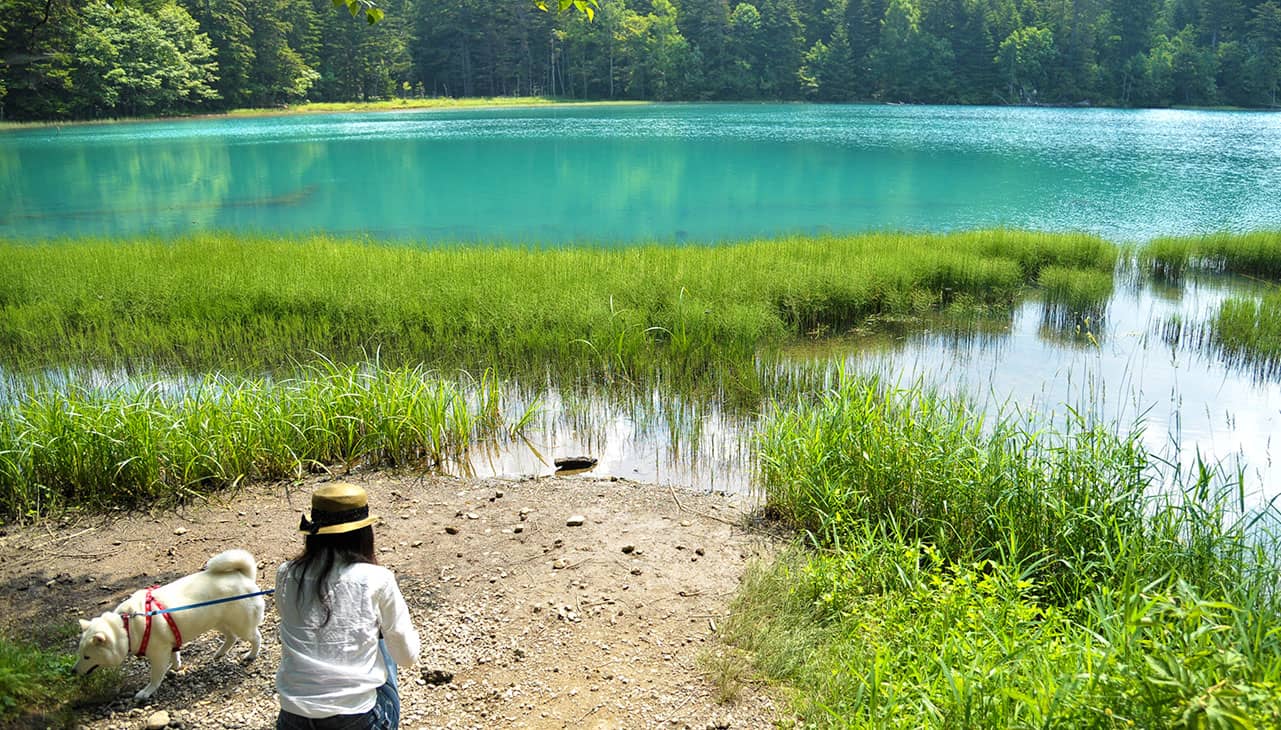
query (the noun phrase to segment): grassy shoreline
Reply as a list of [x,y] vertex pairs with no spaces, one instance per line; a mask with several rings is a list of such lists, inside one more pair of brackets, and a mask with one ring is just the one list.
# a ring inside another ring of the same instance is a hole
[[0,257],[8,263],[0,277],[0,364],[13,369],[62,363],[180,368],[271,367],[321,356],[338,361],[361,361],[379,352],[382,362],[476,369],[509,364],[636,378],[659,368],[699,374],[724,363],[743,363],[789,340],[843,332],[876,316],[901,316],[945,310],[1009,310],[1048,267],[1066,290],[1096,277],[1062,275],[1087,271],[1110,275],[1118,254],[1116,247],[1090,235],[995,231],[939,235],[893,234],[771,239],[710,247],[645,245],[621,247],[527,248],[473,245],[446,248],[380,245],[350,239],[249,237],[213,234],[177,239],[96,239],[34,244],[0,243]]
[[0,131],[71,126],[106,125],[122,123],[169,122],[180,121],[303,115],[309,114],[381,112],[418,110],[420,111],[501,108],[634,106],[652,103],[643,101],[580,101],[538,96],[534,97],[402,98],[362,102],[308,102],[280,107],[258,108],[238,108],[219,113],[205,113],[177,116],[149,117],[128,117],[92,120],[58,120],[23,122],[0,122]]
[[810,402],[780,407],[763,431],[761,446],[767,505],[803,535],[790,551],[747,577],[725,625],[726,636],[761,673],[794,689],[793,705],[808,726],[852,728],[917,727],[1276,727],[1281,718],[1281,599],[1274,585],[1281,558],[1277,513],[1246,514],[1239,499],[1239,476],[1218,474],[1206,464],[1173,480],[1133,437],[1079,420],[1067,431],[1055,432],[1035,423],[999,417],[987,424],[963,402],[913,388],[891,389],[873,380],[845,378]]
[[[503,420],[500,389],[489,376],[463,384],[437,376],[439,369],[507,364],[545,378],[659,379],[751,377],[762,352],[855,329],[876,318],[1008,311],[1031,291],[1068,310],[1095,311],[1111,296],[1119,248],[1094,236],[979,230],[949,235],[884,234],[754,241],[717,246],[531,249],[497,246],[418,248],[323,237],[277,238],[208,235],[185,238],[0,243],[0,365],[22,371],[64,364],[221,371],[175,387],[104,393],[90,388],[30,388],[0,408],[0,514],[13,519],[148,500],[172,503],[257,478],[296,474],[315,467],[446,459],[480,438],[519,431],[525,419]],[[1208,466],[1173,481],[1134,436],[1079,419],[1060,433],[1020,419],[983,420],[964,403],[914,388],[896,389],[842,375],[830,389],[780,388],[758,444],[768,505],[800,535],[793,550],[749,576],[722,627],[758,672],[791,688],[797,712],[813,725],[837,727],[1245,727],[1281,725],[1281,594],[1273,587],[1281,561],[1276,512],[1245,516],[1235,479]],[[1224,238],[1247,253],[1232,259],[1265,276],[1274,234]],[[0,652],[29,655],[30,703],[40,701],[47,656],[0,642]],[[1139,261],[1165,245],[1172,270],[1202,242],[1184,239],[1139,252]],[[293,367],[283,379],[249,375]],[[325,364],[296,372],[319,355]]]

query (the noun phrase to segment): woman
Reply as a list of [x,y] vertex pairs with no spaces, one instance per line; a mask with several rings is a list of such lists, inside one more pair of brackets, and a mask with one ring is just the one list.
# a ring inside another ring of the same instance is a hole
[[280,566],[277,572],[275,599],[280,620],[281,662],[275,679],[281,707],[276,726],[280,730],[326,730],[389,729],[398,727],[400,706],[396,680],[396,667],[413,665],[421,645],[392,571],[376,564],[372,524],[378,519],[369,515],[366,491],[352,484],[336,483],[318,488],[311,497],[311,519],[301,518],[300,531],[306,535],[303,553]]

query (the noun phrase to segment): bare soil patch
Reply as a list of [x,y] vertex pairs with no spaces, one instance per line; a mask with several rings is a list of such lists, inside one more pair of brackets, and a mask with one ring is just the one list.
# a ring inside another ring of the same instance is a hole
[[[379,561],[395,571],[425,645],[417,668],[401,671],[402,728],[752,728],[773,726],[779,711],[767,687],[749,683],[728,694],[706,667],[737,662],[717,640],[716,631],[748,561],[773,551],[771,539],[743,527],[749,499],[583,475],[522,480],[477,480],[377,472],[346,478],[367,488],[373,511],[384,519],[375,530]],[[211,555],[234,546],[250,550],[259,561],[261,587],[272,588],[275,567],[302,547],[296,526],[318,479],[299,483],[252,486],[220,502],[172,512],[115,514],[3,529],[0,539],[0,620],[11,633],[31,634],[111,609],[132,591],[198,570]],[[187,644],[183,670],[168,677],[147,707],[133,707],[131,695],[145,683],[146,661],[129,659],[117,699],[83,713],[86,728],[140,728],[163,709],[174,728],[269,728],[277,711],[273,679],[279,656],[274,611],[269,598],[262,655],[250,665],[238,661],[247,644],[214,663],[215,633]],[[566,524],[575,515],[585,518],[581,527]]]

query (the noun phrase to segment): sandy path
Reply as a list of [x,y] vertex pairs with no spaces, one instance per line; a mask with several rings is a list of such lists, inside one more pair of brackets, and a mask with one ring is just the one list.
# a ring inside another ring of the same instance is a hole
[[[746,500],[584,475],[516,481],[409,476],[377,472],[350,478],[368,489],[373,511],[384,519],[376,531],[380,562],[395,570],[424,642],[419,668],[401,671],[402,728],[753,728],[773,725],[775,702],[762,688],[748,685],[731,704],[722,703],[700,657],[720,649],[714,634],[749,559],[774,549],[769,540],[742,528]],[[300,549],[297,521],[316,479],[300,484],[258,485],[220,503],[153,515],[124,514],[5,529],[0,539],[0,601],[6,621],[36,631],[111,609],[131,591],[199,569],[210,555],[232,547],[248,548],[260,561],[259,583],[270,588],[275,566]],[[188,643],[183,671],[167,679],[147,707],[133,708],[131,695],[145,683],[145,661],[129,659],[118,699],[83,714],[88,728],[138,728],[164,709],[173,728],[267,728],[274,722],[275,616],[269,601],[263,655],[249,666],[228,658],[212,663],[216,634]],[[450,682],[430,684],[420,669],[452,674]],[[583,526],[566,526],[571,514],[586,517]]]

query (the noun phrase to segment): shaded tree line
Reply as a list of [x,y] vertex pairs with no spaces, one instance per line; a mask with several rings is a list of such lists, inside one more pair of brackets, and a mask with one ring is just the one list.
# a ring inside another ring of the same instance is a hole
[[173,114],[281,105],[304,100],[343,101],[409,96],[543,95],[579,99],[883,101],[946,103],[1022,103],[1145,106],[1192,105],[1277,106],[1281,82],[1281,0],[600,0],[591,22],[581,13],[543,13],[528,0],[380,0],[383,21],[370,25],[363,15],[333,10],[331,0],[5,0],[0,17],[0,108],[9,120]]

